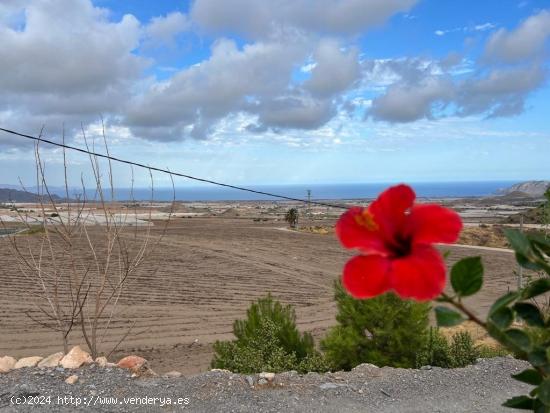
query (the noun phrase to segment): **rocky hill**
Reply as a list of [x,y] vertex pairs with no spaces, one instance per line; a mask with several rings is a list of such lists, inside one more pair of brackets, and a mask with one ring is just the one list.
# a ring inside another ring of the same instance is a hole
[[550,181],[546,181],[528,181],[515,184],[507,188],[504,188],[498,191],[499,195],[511,196],[509,195],[517,196],[521,194],[525,196],[536,197],[541,197],[550,186]]
[[[9,188],[0,188],[0,202],[4,203],[9,202],[17,202],[32,203],[39,202],[39,195],[34,193],[15,189]],[[52,195],[52,197],[55,201],[59,201],[62,199],[56,195]]]

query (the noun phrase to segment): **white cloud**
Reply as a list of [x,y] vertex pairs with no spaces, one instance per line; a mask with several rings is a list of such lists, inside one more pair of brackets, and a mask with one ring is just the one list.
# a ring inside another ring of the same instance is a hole
[[181,139],[190,129],[195,137],[204,137],[213,124],[229,114],[241,111],[255,111],[257,107],[256,101],[262,101],[276,96],[287,89],[294,66],[305,59],[309,50],[306,44],[285,44],[274,42],[259,42],[247,45],[240,49],[233,40],[221,39],[213,45],[211,57],[207,60],[178,72],[160,87],[154,85],[142,96],[136,97],[129,108],[125,121],[136,135],[153,139]]
[[346,51],[342,50],[341,46],[337,41],[326,39],[320,41],[315,52],[314,57],[316,64],[311,73],[311,77],[305,84],[305,88],[314,94],[320,96],[331,96],[342,92],[350,87],[353,83],[359,79],[360,73],[360,67],[358,59],[358,51],[354,49]]
[[0,115],[8,127],[25,125],[24,130],[35,132],[44,124],[59,129],[64,121],[70,127],[97,117],[103,112],[113,112],[123,107],[147,62],[133,53],[139,44],[141,26],[134,16],[126,15],[118,22],[109,22],[106,10],[94,7],[89,0],[42,0],[44,1],[14,2],[13,12],[24,12],[24,25],[16,30],[0,20],[0,59],[2,66],[0,73]]
[[[527,95],[543,84],[547,74],[539,62],[527,61],[517,67],[478,66],[458,53],[450,53],[439,61],[426,58],[403,58],[363,60],[354,46],[355,34],[387,20],[391,15],[411,9],[417,0],[319,0],[313,9],[311,0],[195,0],[189,16],[176,11],[141,24],[132,14],[113,22],[108,10],[93,6],[92,0],[11,0],[0,3],[0,60],[3,65],[0,74],[0,121],[8,126],[25,124],[24,130],[35,133],[43,124],[60,129],[64,122],[69,129],[98,119],[100,114],[106,114],[108,126],[151,140],[177,140],[188,137],[201,139],[216,135],[226,119],[237,117],[247,122],[240,129],[258,134],[274,134],[296,130],[321,132],[326,126],[352,117],[361,118],[365,112],[373,119],[394,122],[409,122],[446,115],[510,116],[522,112]],[[223,38],[214,41],[209,58],[182,69],[160,64],[155,68],[161,80],[145,75],[144,70],[149,62],[138,54],[148,45],[177,45],[175,38],[182,32],[198,28],[214,33],[227,30],[249,38],[245,43]],[[548,36],[545,31],[550,12],[544,11],[526,20],[515,31],[497,31],[486,45],[501,60],[517,62],[518,48],[528,42],[522,53],[533,59],[539,55]],[[495,24],[489,22],[436,32],[441,37],[451,31],[469,32],[491,30]]]
[[[124,121],[137,136],[150,139],[173,140],[186,137],[203,138],[209,136],[225,117],[243,112],[256,116],[256,121],[248,125],[247,130],[257,132],[273,129],[316,129],[328,122],[336,113],[338,98],[360,78],[360,69],[357,49],[344,49],[338,41],[330,39],[313,40],[296,37],[290,38],[257,41],[239,48],[233,40],[222,39],[214,44],[210,58],[198,65],[181,70],[161,85],[153,85],[150,90],[132,101]],[[305,60],[309,62],[310,77],[302,84],[295,84],[292,79],[293,71],[300,66],[303,70]]]
[[191,13],[192,18],[202,27],[206,30],[218,32],[230,31],[240,33],[253,38],[265,37],[277,32],[291,28],[320,34],[324,33],[343,34],[357,33],[382,23],[394,14],[409,11],[418,0],[316,0],[314,6],[311,0],[236,0],[229,2],[225,0],[196,0],[193,5]]
[[438,36],[443,36],[449,33],[461,32],[466,33],[480,31],[485,31],[494,29],[496,27],[495,23],[487,22],[485,23],[479,24],[449,29],[444,30],[440,29],[434,31],[434,34]]
[[456,100],[460,108],[459,113],[465,115],[484,113],[491,117],[518,115],[523,112],[525,99],[530,92],[541,86],[545,79],[545,72],[538,64],[526,67],[499,69],[494,69],[488,75],[467,81],[460,85],[460,97]]
[[537,56],[542,52],[547,41],[550,36],[550,11],[544,10],[524,20],[514,31],[509,31],[505,29],[501,29],[494,33],[487,43],[485,51],[485,57],[489,60],[498,60],[512,63],[525,60]]
[[454,93],[454,88],[452,82],[448,79],[441,77],[428,76],[418,83],[412,84],[397,83],[389,87],[383,95],[373,100],[372,106],[368,113],[374,120],[383,120],[391,122],[410,122],[425,118],[431,118],[434,105],[439,104],[445,104],[450,101]]
[[[496,67],[483,71],[473,70],[468,62],[463,62],[459,66],[443,64],[445,61],[429,63],[414,59],[379,62],[372,67],[380,73],[386,73],[386,78],[391,79],[392,74],[398,78],[389,84],[381,94],[373,99],[371,107],[367,109],[367,115],[374,119],[392,122],[413,122],[423,118],[429,119],[451,115],[462,116],[483,115],[487,117],[502,117],[518,115],[524,111],[526,100],[529,94],[543,85],[547,75],[546,70],[539,64],[535,62],[528,65],[509,67]],[[458,80],[454,77],[457,72],[462,75]]]
[[494,29],[497,26],[493,23],[489,22],[482,24],[480,24],[473,26],[473,30],[476,31],[485,31]]
[[155,17],[151,19],[150,23],[146,26],[145,30],[149,41],[154,44],[169,45],[173,45],[175,37],[179,34],[190,29],[191,24],[186,15],[179,12],[173,12],[163,17]]

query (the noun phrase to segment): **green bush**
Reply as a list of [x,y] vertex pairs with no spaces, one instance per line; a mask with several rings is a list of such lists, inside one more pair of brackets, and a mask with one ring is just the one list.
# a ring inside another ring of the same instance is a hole
[[355,299],[346,293],[339,281],[335,285],[335,297],[338,308],[338,313],[336,317],[338,325],[332,328],[321,343],[321,347],[325,353],[325,357],[333,369],[349,370],[362,363],[371,363],[379,366],[414,367],[416,362],[418,348],[425,348],[428,338],[428,314],[430,310],[429,304],[403,300],[391,293],[385,294],[371,299],[361,300]]
[[437,328],[430,328],[429,333],[429,337],[425,347],[417,354],[416,367],[420,367],[426,365],[448,368],[452,366],[452,357],[451,357],[449,344],[446,338],[441,334]]
[[441,334],[437,328],[430,328],[429,338],[426,346],[418,355],[416,363],[417,367],[428,365],[446,368],[456,368],[463,367],[475,363],[476,359],[480,357],[480,352],[474,344],[472,337],[468,332],[459,332],[453,335],[450,342]]
[[450,347],[450,351],[453,362],[451,366],[452,368],[463,367],[475,363],[477,358],[479,358],[479,353],[470,334],[465,331],[456,333],[452,337]]
[[479,345],[476,347],[478,354],[479,358],[486,358],[503,357],[511,354],[510,352],[503,347],[500,346],[496,347],[484,345]]
[[310,371],[327,371],[327,366],[321,354],[315,350],[312,336],[308,333],[300,334],[296,327],[294,310],[290,305],[284,306],[269,295],[252,304],[247,311],[247,320],[235,320],[232,330],[237,340],[231,341],[219,341],[214,344],[215,354],[212,363],[213,368],[225,369],[240,373],[255,373],[263,371],[277,372],[293,370],[304,373]]

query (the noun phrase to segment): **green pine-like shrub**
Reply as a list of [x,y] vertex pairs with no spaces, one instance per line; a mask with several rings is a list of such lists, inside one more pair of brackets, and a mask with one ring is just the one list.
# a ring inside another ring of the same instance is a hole
[[[449,342],[440,332],[438,328],[430,328],[429,337],[426,347],[417,355],[416,367],[427,365],[445,368],[460,368],[474,363],[481,355],[480,349],[476,347],[470,334],[464,331],[454,334]],[[486,352],[487,356],[490,353]]]
[[249,306],[246,320],[235,320],[232,330],[237,340],[231,341],[219,341],[214,344],[215,354],[211,364],[213,368],[225,369],[239,373],[257,373],[262,371],[277,372],[293,370],[303,373],[311,371],[327,371],[328,367],[322,355],[315,350],[313,338],[309,333],[300,334],[296,326],[296,318],[294,309],[289,305],[285,306],[268,295]]
[[369,363],[381,366],[389,366],[411,368],[416,366],[418,350],[426,347],[429,336],[429,324],[428,315],[431,305],[402,299],[391,293],[385,294],[374,298],[362,300],[356,299],[346,293],[339,280],[335,285],[335,297],[338,309],[337,319],[338,325],[332,328],[321,343],[321,347],[331,368],[337,370],[349,370],[362,363]]

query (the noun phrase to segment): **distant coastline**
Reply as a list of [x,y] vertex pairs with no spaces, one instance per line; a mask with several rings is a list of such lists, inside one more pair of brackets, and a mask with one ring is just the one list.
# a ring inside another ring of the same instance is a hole
[[[365,199],[374,198],[391,183],[366,183],[364,184],[315,184],[269,185],[257,185],[243,186],[256,190],[278,194],[296,198],[307,199],[307,189],[311,190],[311,198],[316,200],[357,199]],[[416,191],[419,197],[432,198],[481,197],[500,195],[508,188],[518,183],[518,181],[477,181],[475,182],[432,182],[410,183]],[[176,188],[176,201],[276,201],[276,198],[215,186],[181,186]],[[155,188],[154,197],[155,201],[170,201],[173,197],[172,188]],[[140,201],[149,200],[151,196],[151,188],[133,188],[133,199]],[[132,199],[130,188],[117,188],[116,193],[116,199],[120,201]],[[53,192],[61,196],[65,195],[63,188],[51,188]],[[77,198],[81,191],[74,189],[70,191],[70,198]],[[88,195],[92,196],[93,192],[91,190]]]
[[[358,183],[356,184],[309,184],[271,185],[242,185],[250,189],[303,199],[307,199],[307,191],[311,190],[311,200],[344,200],[367,199],[374,198],[392,183]],[[431,182],[409,183],[415,190],[419,198],[455,198],[484,197],[506,195],[517,188],[524,189],[533,184],[539,184],[546,181],[476,181],[472,182]],[[175,196],[177,201],[277,201],[277,198],[212,185],[210,186],[177,186]],[[127,201],[131,199],[138,201],[151,200],[151,188],[116,188],[115,193],[116,201]],[[160,202],[173,200],[172,188],[160,187],[154,189],[154,200]],[[60,187],[50,187],[51,192],[61,197],[65,197],[65,189]],[[81,194],[82,190],[74,188],[69,190],[69,197],[76,200]],[[28,193],[36,189],[32,188],[27,192],[23,193],[25,197],[17,202],[32,202],[31,198],[36,195]],[[0,189],[4,196],[0,198],[5,198],[10,194],[22,193],[12,189]],[[0,184],[0,188],[15,188],[15,185],[4,185]],[[88,197],[93,197],[93,190],[88,190]],[[6,198],[0,200],[6,203]]]

